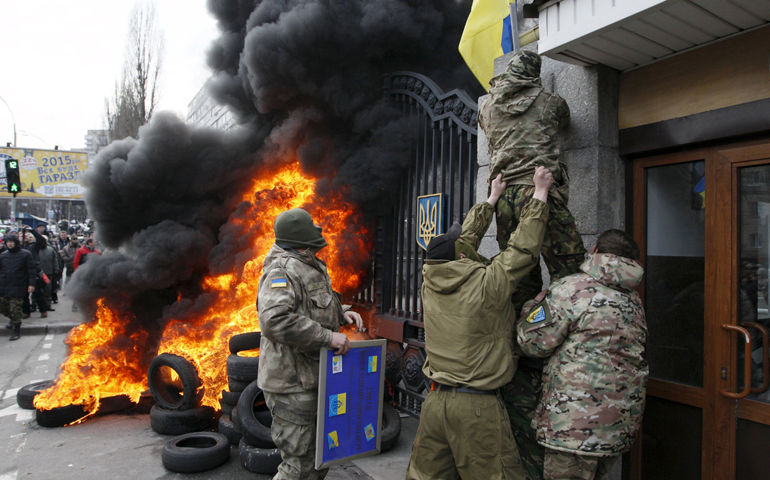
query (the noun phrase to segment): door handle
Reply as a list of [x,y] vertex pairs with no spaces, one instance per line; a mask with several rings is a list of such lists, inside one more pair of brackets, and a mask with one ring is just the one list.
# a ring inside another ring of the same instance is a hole
[[745,343],[745,359],[744,366],[745,370],[744,379],[744,389],[739,393],[734,393],[724,388],[720,391],[721,395],[729,398],[738,399],[744,398],[751,392],[751,362],[752,340],[748,331],[744,328],[738,326],[727,324],[723,324],[722,329],[738,332],[744,335]]
[[763,370],[763,382],[761,387],[755,388],[751,388],[751,393],[762,393],[768,390],[770,386],[770,350],[769,346],[770,336],[767,329],[761,324],[750,322],[743,322],[742,326],[756,329],[761,332],[763,340],[762,346]]

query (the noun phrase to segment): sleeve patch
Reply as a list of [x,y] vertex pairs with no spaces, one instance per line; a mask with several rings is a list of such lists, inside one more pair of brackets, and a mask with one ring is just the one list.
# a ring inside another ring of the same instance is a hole
[[527,322],[531,324],[538,323],[546,320],[546,313],[545,308],[542,304],[541,306],[531,312],[527,318]]
[[288,282],[286,278],[276,278],[271,281],[270,287],[271,289],[278,288],[287,288],[288,286]]

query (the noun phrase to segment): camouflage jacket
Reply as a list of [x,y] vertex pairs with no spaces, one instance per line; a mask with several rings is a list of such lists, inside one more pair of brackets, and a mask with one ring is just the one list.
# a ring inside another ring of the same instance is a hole
[[318,382],[320,348],[330,344],[333,331],[338,331],[344,320],[339,298],[332,288],[325,264],[309,250],[300,253],[274,245],[265,259],[264,272],[259,283],[257,306],[261,331],[260,356],[258,383],[263,390],[275,393],[292,393],[315,390]]
[[[512,353],[513,333],[516,318],[511,296],[520,280],[529,273],[538,261],[549,213],[548,204],[532,198],[525,208],[516,232],[510,237],[507,248],[487,264],[468,259],[452,260],[429,260],[423,267],[422,299],[425,328],[427,359],[422,370],[429,379],[450,386],[470,387],[481,390],[492,390],[508,383],[514,375],[518,357]],[[484,202],[473,207],[464,221],[461,238],[476,250],[492,220],[494,209],[489,203]]]
[[536,304],[532,301],[525,305],[517,328],[519,344],[526,355],[536,357],[550,357],[544,370],[541,398],[533,422],[539,443],[549,448],[586,455],[605,456],[621,454],[630,449],[641,425],[649,367],[644,358],[647,330],[644,311],[640,298],[634,290],[642,278],[643,268],[633,260],[609,254],[593,254],[580,267],[585,272],[565,277],[551,285],[543,302]]
[[524,78],[508,71],[491,79],[490,95],[479,108],[478,123],[486,135],[490,157],[490,178],[495,178],[500,172],[509,186],[517,184],[533,185],[533,176],[537,166],[546,166],[554,174],[554,185],[549,194],[558,196],[567,204],[568,179],[565,165],[559,162],[560,148],[558,133],[569,125],[570,114],[568,105],[560,96],[544,91],[540,78]]

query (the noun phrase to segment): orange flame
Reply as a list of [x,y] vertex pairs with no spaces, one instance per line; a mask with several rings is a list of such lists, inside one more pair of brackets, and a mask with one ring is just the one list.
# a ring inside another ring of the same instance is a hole
[[[316,193],[316,180],[302,173],[297,162],[274,169],[254,181],[252,187],[243,197],[244,202],[230,218],[229,225],[239,228],[247,247],[239,249],[248,253],[248,261],[231,273],[206,277],[202,282],[203,290],[212,300],[206,312],[194,318],[180,318],[169,321],[162,333],[157,354],[170,353],[184,357],[195,365],[205,388],[203,404],[218,408],[222,390],[227,388],[226,362],[230,337],[236,334],[259,330],[255,301],[264,259],[274,242],[273,223],[278,214],[291,208],[302,207],[309,211],[317,223],[323,227],[323,234],[329,245],[319,255],[327,264],[333,287],[344,295],[352,295],[367,275],[371,262],[369,255],[371,250],[370,230],[364,226],[362,215],[338,194],[322,196]],[[136,348],[123,351],[118,355],[104,355],[102,351],[113,343],[111,339],[125,336],[125,326],[128,322],[100,300],[96,318],[72,331],[66,340],[71,350],[53,387],[37,396],[35,407],[47,409],[70,404],[84,404],[91,414],[98,409],[100,398],[125,393],[137,402],[141,392],[147,388],[146,372],[147,356]],[[239,354],[243,356],[256,356],[260,353],[256,350]],[[132,335],[149,335],[143,329]]]

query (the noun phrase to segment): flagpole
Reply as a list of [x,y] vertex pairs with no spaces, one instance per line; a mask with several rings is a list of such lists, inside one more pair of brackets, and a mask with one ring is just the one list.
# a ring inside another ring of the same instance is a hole
[[510,17],[512,37],[512,47],[514,53],[520,50],[520,44],[519,31],[517,10],[517,0],[513,0],[509,5],[510,9]]

